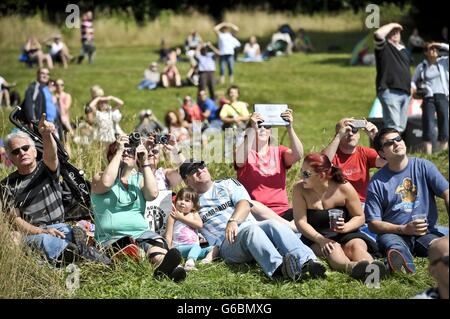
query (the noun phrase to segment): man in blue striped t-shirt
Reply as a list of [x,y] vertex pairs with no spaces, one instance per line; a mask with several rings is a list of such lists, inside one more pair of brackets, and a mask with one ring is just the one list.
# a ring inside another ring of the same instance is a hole
[[183,163],[180,168],[180,174],[188,186],[194,189],[199,195],[200,208],[199,213],[204,226],[199,230],[210,244],[220,247],[220,255],[227,263],[243,263],[255,260],[262,268],[266,275],[272,278],[280,276],[294,280],[300,279],[301,275],[307,272],[314,278],[325,276],[325,267],[318,262],[312,250],[303,244],[298,237],[289,227],[274,220],[269,220],[257,222],[250,212],[252,206],[250,196],[244,187],[234,179],[213,181],[209,172],[204,162],[192,160]]

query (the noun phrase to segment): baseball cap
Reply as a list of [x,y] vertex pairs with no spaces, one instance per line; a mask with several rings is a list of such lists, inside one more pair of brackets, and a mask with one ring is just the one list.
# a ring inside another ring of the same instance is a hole
[[205,167],[205,163],[206,162],[193,159],[189,159],[191,160],[187,160],[180,166],[179,171],[182,178],[185,179],[190,175],[200,168]]

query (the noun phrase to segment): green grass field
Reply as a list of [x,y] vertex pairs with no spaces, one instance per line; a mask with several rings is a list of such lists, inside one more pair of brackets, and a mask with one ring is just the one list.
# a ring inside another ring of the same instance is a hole
[[[199,266],[200,270],[189,274],[185,282],[177,285],[167,280],[157,281],[152,278],[152,267],[146,263],[137,264],[128,262],[119,265],[113,270],[96,265],[81,265],[81,287],[72,294],[61,292],[59,297],[92,298],[322,298],[408,298],[432,285],[433,281],[426,271],[427,260],[417,258],[418,272],[413,276],[395,275],[382,282],[379,289],[369,288],[343,274],[329,271],[327,280],[308,280],[299,283],[285,282],[274,282],[265,277],[260,268],[254,265],[228,266],[221,262],[206,266]],[[334,132],[334,124],[344,116],[364,117],[368,115],[375,93],[374,83],[375,71],[374,67],[348,67],[349,54],[337,53],[329,54],[321,53],[312,55],[296,54],[289,57],[278,57],[268,62],[257,64],[236,64],[236,83],[241,89],[241,99],[252,105],[256,103],[287,103],[295,112],[295,128],[305,147],[305,154],[314,151],[319,151],[328,143]],[[99,47],[94,65],[71,65],[67,71],[58,67],[50,73],[52,78],[62,77],[66,84],[66,91],[72,94],[74,101],[72,113],[74,117],[83,115],[83,106],[89,99],[89,88],[96,83],[102,86],[106,94],[118,96],[124,100],[122,128],[130,132],[137,123],[136,115],[141,109],[148,108],[153,110],[161,121],[166,110],[179,108],[179,99],[187,94],[195,95],[196,89],[192,87],[177,89],[158,89],[154,91],[140,91],[136,88],[148,63],[157,59],[156,53],[149,47],[123,47],[103,49]],[[28,69],[17,62],[18,50],[0,49],[0,74],[10,81],[17,81],[19,91],[22,95],[28,84],[35,79],[35,69]],[[76,148],[72,162],[85,170],[90,177],[105,164],[98,147],[87,149]],[[228,164],[216,164],[210,168],[215,178],[236,176]],[[444,175],[448,177],[448,153],[441,153],[428,158],[434,161]],[[0,135],[4,137],[13,126],[8,122],[6,112],[0,111]],[[298,177],[300,163],[288,173],[288,185],[289,193]],[[448,226],[448,218],[443,202],[439,199],[440,223]],[[179,68],[184,75],[187,70],[187,63],[182,63]],[[361,143],[368,146],[368,136],[362,136]],[[10,171],[0,170],[0,178],[5,177]],[[59,275],[63,284],[66,274],[59,270]],[[217,89],[225,91],[226,85]]]

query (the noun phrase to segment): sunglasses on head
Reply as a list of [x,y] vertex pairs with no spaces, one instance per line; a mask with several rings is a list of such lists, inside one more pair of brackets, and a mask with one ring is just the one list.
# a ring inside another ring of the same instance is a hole
[[449,264],[449,257],[448,255],[437,259],[432,262],[430,262],[430,265],[433,266],[439,263],[440,262],[444,263],[448,268]]
[[27,152],[31,147],[31,145],[24,145],[22,146],[17,148],[11,151],[11,154],[16,156],[19,155],[21,150],[25,152]]
[[399,135],[394,138],[390,139],[389,139],[384,143],[383,143],[382,147],[385,148],[385,147],[389,147],[395,144],[395,142],[400,142],[402,141],[402,137]]

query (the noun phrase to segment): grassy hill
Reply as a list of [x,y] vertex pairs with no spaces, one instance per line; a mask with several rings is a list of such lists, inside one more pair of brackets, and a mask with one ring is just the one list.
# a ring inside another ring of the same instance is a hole
[[[382,282],[380,289],[371,289],[343,274],[329,271],[327,280],[310,280],[299,283],[269,281],[256,265],[244,265],[237,267],[230,267],[221,262],[206,266],[201,266],[199,271],[190,273],[186,281],[180,284],[175,284],[169,281],[157,281],[152,278],[152,269],[147,263],[137,264],[125,262],[113,270],[94,265],[81,265],[81,287],[71,295],[61,289],[51,296],[83,298],[305,298],[407,298],[434,284],[426,271],[426,260],[417,259],[418,271],[414,276],[395,275]],[[334,125],[340,118],[348,116],[363,117],[368,115],[375,93],[374,79],[376,70],[372,67],[349,67],[350,54],[344,53],[319,53],[309,55],[299,54],[274,58],[268,62],[253,64],[236,63],[236,83],[241,89],[241,99],[252,105],[256,103],[286,103],[294,110],[295,128],[305,147],[305,153],[321,150],[329,141],[334,133]],[[98,48],[97,59],[93,65],[71,65],[67,71],[57,67],[50,73],[53,79],[61,77],[65,80],[65,88],[74,98],[72,110],[73,117],[83,116],[83,105],[89,100],[89,88],[95,84],[102,86],[107,95],[115,95],[124,100],[122,127],[129,133],[137,123],[137,114],[142,109],[151,108],[161,120],[167,110],[178,108],[184,95],[195,96],[196,90],[193,86],[176,89],[158,89],[154,91],[140,91],[136,88],[147,65],[158,58],[153,48],[144,46],[124,47]],[[8,80],[18,82],[18,91],[22,94],[29,83],[35,79],[35,69],[28,69],[17,61],[18,53],[17,49],[0,49],[0,74]],[[104,167],[104,154],[94,145],[86,148],[74,148],[73,163],[86,171],[89,177]],[[232,177],[236,174],[228,164],[215,164],[210,168],[214,178]],[[448,153],[441,153],[428,158],[434,161],[444,175],[448,177]],[[3,109],[0,113],[0,136],[5,136],[12,127],[7,118],[7,114]],[[290,194],[294,182],[298,179],[300,162],[288,172],[288,190]],[[448,225],[448,218],[443,202],[439,200],[441,224]],[[0,253],[0,278],[7,278],[2,259],[7,258],[6,253]],[[57,284],[63,286],[66,275],[62,270],[53,270],[59,279]],[[187,73],[188,63],[180,63],[181,74]],[[44,296],[45,287],[33,293],[33,297]],[[0,168],[0,180],[11,171]],[[0,297],[12,296],[4,288],[0,293]],[[362,136],[362,145],[368,145],[368,136]],[[218,90],[224,92],[228,86],[219,86]],[[10,281],[9,289],[14,289],[14,281]]]

